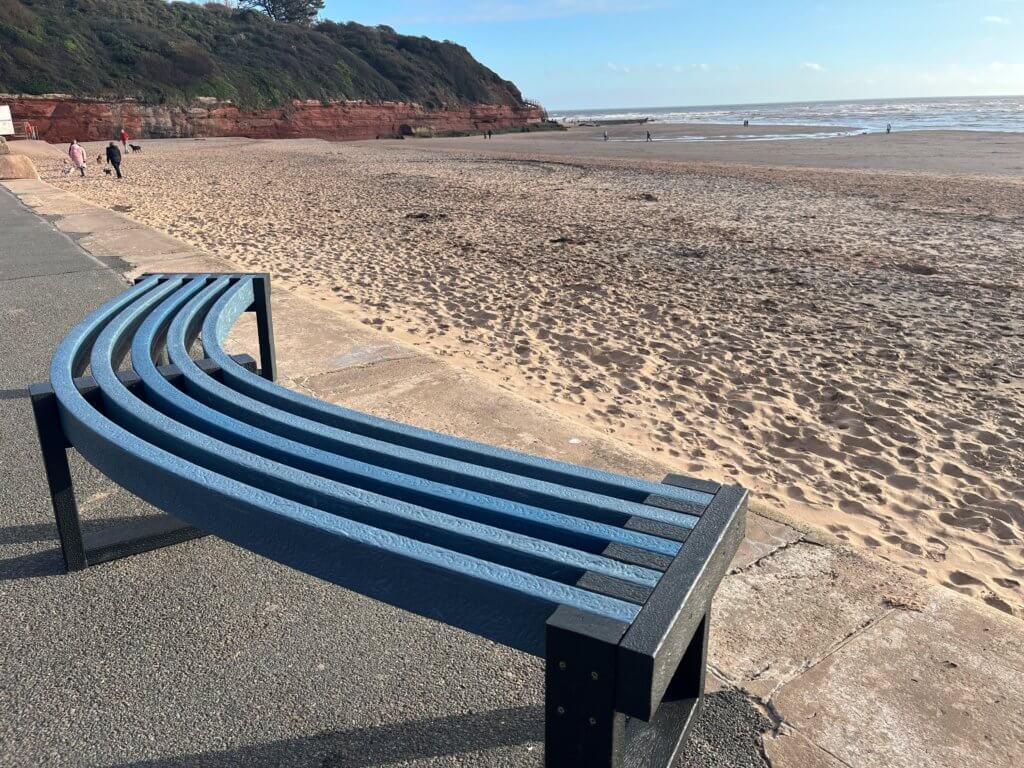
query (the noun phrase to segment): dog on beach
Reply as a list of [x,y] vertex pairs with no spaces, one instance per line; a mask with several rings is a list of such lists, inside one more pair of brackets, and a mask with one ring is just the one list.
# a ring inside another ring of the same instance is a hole
[[103,163],[103,159],[101,155],[97,155],[96,160],[97,165],[102,165]]
[[131,144],[129,144],[130,150],[131,148],[132,153],[141,152],[142,152],[142,148],[141,145]]
[[104,174],[109,176],[110,175],[112,174],[112,170],[108,168],[104,168],[103,171]]

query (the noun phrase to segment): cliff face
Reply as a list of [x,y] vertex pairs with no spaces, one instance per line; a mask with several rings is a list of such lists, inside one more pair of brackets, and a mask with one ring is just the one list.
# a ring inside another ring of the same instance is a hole
[[0,96],[0,102],[10,105],[16,124],[30,121],[37,130],[39,138],[51,142],[113,140],[123,126],[132,138],[160,138],[241,136],[253,138],[318,138],[332,140],[388,138],[419,133],[496,130],[539,122],[542,118],[541,109],[531,106],[477,105],[428,111],[417,104],[399,102],[372,103],[353,101],[292,101],[287,106],[258,110],[244,110],[230,103],[201,98],[188,106],[149,105],[131,101],[107,101],[58,96]]

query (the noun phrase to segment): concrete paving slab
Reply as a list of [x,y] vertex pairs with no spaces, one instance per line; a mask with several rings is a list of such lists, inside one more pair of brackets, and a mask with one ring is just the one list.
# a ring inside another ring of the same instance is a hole
[[777,736],[767,735],[763,740],[765,754],[772,768],[848,768],[845,764],[818,747],[794,730],[788,729]]
[[731,565],[733,571],[743,570],[765,557],[800,540],[802,536],[801,532],[785,524],[754,514],[748,514],[746,536],[735,556]]
[[729,682],[767,701],[781,685],[808,669],[863,628],[893,611],[891,604],[897,594],[902,602],[914,588],[911,577],[835,548],[799,542],[740,572],[730,575],[723,582],[716,599],[715,625],[710,648],[711,663]]
[[21,201],[40,215],[49,216],[61,216],[80,213],[86,213],[102,209],[97,206],[69,193],[62,194],[30,195],[20,195]]
[[293,381],[294,386],[327,400],[389,418],[444,432],[550,457],[660,480],[669,470],[597,435],[588,428],[560,418],[543,408],[489,386],[477,379],[434,358],[419,357],[381,362],[362,368],[347,368]]
[[[279,375],[289,380],[298,381],[327,372],[416,356],[416,351],[398,344],[358,323],[349,320],[336,313],[328,311],[305,298],[283,290],[276,290],[271,282],[271,298]],[[226,344],[233,350],[252,349],[255,344],[255,321],[251,317],[233,331]]]
[[26,194],[39,195],[55,195],[64,194],[61,190],[37,179],[0,180],[0,184],[12,192],[18,195]]
[[1020,768],[1024,754],[1024,637],[1019,620],[974,604],[947,590],[932,586],[923,612],[893,611],[782,690],[775,705],[785,720],[848,766],[863,768],[882,766],[918,766],[922,768]]
[[120,259],[127,262],[139,263],[155,255],[177,253],[188,250],[188,246],[177,239],[155,232],[147,228],[119,229],[111,231],[95,231],[81,238],[80,245],[95,256]]
[[66,214],[55,220],[55,225],[60,231],[77,234],[92,233],[104,233],[125,230],[137,230],[142,229],[142,225],[118,213],[102,209]]

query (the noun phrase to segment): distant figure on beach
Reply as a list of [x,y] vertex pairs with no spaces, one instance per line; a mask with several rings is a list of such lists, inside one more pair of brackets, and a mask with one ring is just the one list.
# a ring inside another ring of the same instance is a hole
[[123,147],[126,152],[127,150],[127,144],[129,136],[123,127],[120,132],[120,139]]
[[743,126],[748,128],[749,124],[749,119],[745,119],[743,122]]
[[650,131],[646,131],[646,142],[653,142],[653,139]]
[[122,156],[120,151],[114,142],[110,142],[106,150],[106,158],[108,163],[113,166],[117,177],[119,179],[123,178],[120,167],[121,166]]
[[75,168],[79,170],[81,176],[85,177],[86,153],[83,147],[78,143],[76,138],[69,147],[68,153],[71,161]]
[[25,121],[25,131],[27,139],[35,139],[35,129],[30,121]]
[[886,134],[891,134],[892,130],[892,126],[891,123],[887,123],[886,130]]
[[491,139],[493,136],[493,131],[490,129],[488,129],[487,134],[487,139]]
[[609,135],[607,131],[604,131],[603,134],[603,140],[607,142],[608,140],[609,142]]

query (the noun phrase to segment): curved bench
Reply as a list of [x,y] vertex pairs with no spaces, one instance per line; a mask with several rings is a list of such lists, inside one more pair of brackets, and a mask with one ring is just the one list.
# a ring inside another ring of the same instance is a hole
[[[66,563],[70,571],[207,533],[340,586],[546,659],[546,762],[550,766],[670,765],[701,705],[711,598],[743,536],[745,490],[677,476],[656,483],[540,458],[389,421],[324,402],[276,385],[267,275],[223,275],[151,275],[89,316],[66,336],[53,358],[49,383],[31,388],[43,455]],[[65,451],[71,447],[121,487],[174,517],[149,518],[143,524],[82,537]],[[222,343],[241,314],[256,312],[261,363],[227,354]],[[200,360],[190,354],[198,341],[204,354]]]

